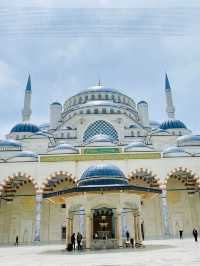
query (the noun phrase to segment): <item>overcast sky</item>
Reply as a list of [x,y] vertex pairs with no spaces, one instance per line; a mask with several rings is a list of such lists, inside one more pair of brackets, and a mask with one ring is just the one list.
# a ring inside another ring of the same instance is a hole
[[[1,138],[8,132],[13,125],[21,121],[21,112],[23,105],[24,91],[29,73],[31,74],[33,95],[32,96],[32,122],[39,124],[49,121],[49,104],[53,101],[59,101],[63,103],[69,97],[83,89],[96,84],[100,76],[103,85],[115,88],[132,97],[136,102],[145,99],[149,104],[150,119],[161,121],[166,120],[164,89],[164,76],[167,71],[173,92],[174,102],[176,109],[176,118],[181,119],[188,127],[196,132],[200,130],[199,116],[200,82],[200,35],[199,31],[200,21],[200,1],[115,1],[70,1],[74,4],[68,4],[63,0],[27,1],[19,0],[9,5],[7,1],[1,0],[0,7],[0,105]],[[85,9],[81,11],[66,9],[70,7],[89,7],[98,8],[89,11]],[[128,8],[128,9],[111,10],[111,7]],[[110,8],[108,12],[102,8]]]

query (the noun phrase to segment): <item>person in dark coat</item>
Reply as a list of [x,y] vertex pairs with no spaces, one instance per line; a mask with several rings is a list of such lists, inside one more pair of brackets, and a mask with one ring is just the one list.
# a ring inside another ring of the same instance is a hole
[[183,239],[183,230],[179,230],[179,233],[180,239]]
[[19,239],[18,235],[16,237],[15,244],[17,247],[19,243]]
[[130,235],[128,230],[127,229],[126,234],[127,241],[129,241]]
[[82,234],[78,232],[77,237],[78,250],[81,250],[81,244],[82,238]]
[[198,232],[196,228],[193,229],[193,235],[196,243],[198,240]]
[[75,244],[76,238],[75,237],[75,233],[73,233],[71,237],[71,243],[74,250],[75,250]]

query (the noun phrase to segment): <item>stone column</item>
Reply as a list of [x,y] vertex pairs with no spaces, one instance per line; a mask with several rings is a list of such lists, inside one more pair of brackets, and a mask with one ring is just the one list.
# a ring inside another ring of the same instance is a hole
[[67,249],[68,245],[71,241],[70,240],[71,234],[70,230],[71,231],[70,219],[69,212],[68,208],[66,206],[66,247]]
[[170,235],[169,222],[169,211],[167,199],[167,192],[165,187],[164,189],[163,187],[161,196],[162,206],[162,214],[163,218],[164,230],[164,236],[167,237]]
[[35,228],[34,241],[40,241],[41,224],[41,213],[42,197],[42,193],[37,193],[35,198],[36,202],[35,211]]
[[137,230],[137,244],[140,246],[142,244],[142,240],[141,227],[140,214],[137,214],[136,218]]
[[91,226],[92,226],[91,221],[91,210],[86,210],[85,217],[85,229],[86,245],[86,249],[90,249],[91,247],[91,231],[92,233]]
[[134,233],[134,240],[136,244],[138,240],[137,228],[137,225],[136,214],[133,215],[133,219]]
[[118,241],[118,246],[121,247],[123,246],[122,235],[122,223],[121,219],[122,221],[121,214],[121,209],[117,209],[116,212],[116,237]]

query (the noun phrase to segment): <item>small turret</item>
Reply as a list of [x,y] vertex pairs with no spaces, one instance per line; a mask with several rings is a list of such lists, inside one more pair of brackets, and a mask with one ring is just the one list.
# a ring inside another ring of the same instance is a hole
[[137,105],[138,112],[139,118],[140,123],[145,127],[149,127],[149,119],[148,104],[146,101],[140,101]]
[[62,106],[59,102],[54,102],[50,104],[50,129],[56,129],[58,125],[60,120],[61,120]]
[[175,108],[173,104],[172,92],[170,84],[168,78],[167,74],[166,73],[165,80],[165,87],[166,103],[166,109],[167,115],[169,119],[174,119],[175,117]]
[[31,101],[32,91],[31,84],[31,80],[30,73],[29,75],[26,87],[24,101],[24,106],[22,112],[22,121],[25,122],[29,122],[31,117],[32,112],[31,107]]

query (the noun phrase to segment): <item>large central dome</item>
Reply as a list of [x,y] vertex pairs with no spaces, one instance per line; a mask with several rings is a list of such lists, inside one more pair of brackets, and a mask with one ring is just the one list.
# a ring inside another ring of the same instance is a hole
[[110,164],[99,164],[101,165],[97,165],[89,167],[82,175],[78,183],[78,186],[100,186],[119,185],[126,185],[128,184],[128,180],[120,169],[114,165]]

